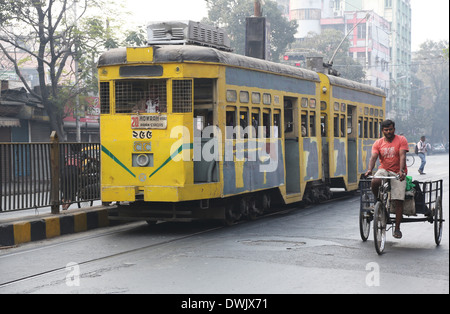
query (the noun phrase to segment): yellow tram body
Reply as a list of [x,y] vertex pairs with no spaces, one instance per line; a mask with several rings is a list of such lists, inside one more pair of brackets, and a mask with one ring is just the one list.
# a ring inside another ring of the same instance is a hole
[[[223,52],[210,47],[159,45],[146,47],[118,49],[105,53],[99,60],[99,70],[101,114],[100,125],[102,154],[101,173],[101,198],[103,202],[130,203],[122,216],[151,220],[189,220],[201,217],[223,219],[233,211],[237,218],[261,206],[266,208],[271,205],[269,195],[278,197],[285,203],[322,200],[331,197],[329,189],[336,186],[355,191],[370,156],[369,147],[379,132],[379,124],[383,118],[385,97],[381,91],[352,82],[311,71]],[[158,215],[165,211],[170,215]]]

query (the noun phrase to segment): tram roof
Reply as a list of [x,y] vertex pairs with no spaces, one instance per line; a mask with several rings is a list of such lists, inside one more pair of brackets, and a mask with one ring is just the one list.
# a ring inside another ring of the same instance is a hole
[[382,89],[378,88],[368,85],[353,81],[339,77],[333,76],[331,75],[327,75],[330,81],[330,85],[338,86],[355,90],[362,91],[374,94],[379,96],[383,96],[387,95],[385,93]]
[[[214,48],[191,45],[153,45],[154,51],[153,62],[158,63],[181,62],[197,62],[218,63],[233,66],[246,68],[263,71],[292,76],[313,81],[320,81],[319,76],[316,72],[309,70],[250,57],[218,50]],[[98,62],[98,66],[127,64],[127,55],[126,48],[116,48],[108,51],[101,55]]]

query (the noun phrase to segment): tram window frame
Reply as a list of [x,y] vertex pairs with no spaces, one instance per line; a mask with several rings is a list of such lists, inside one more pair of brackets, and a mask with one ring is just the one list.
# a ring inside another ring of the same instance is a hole
[[345,103],[341,103],[341,112],[345,112],[344,113],[346,112],[346,107],[347,107]]
[[316,99],[314,98],[310,98],[309,102],[309,106],[311,109],[315,109],[316,107]]
[[339,114],[334,114],[333,119],[333,133],[334,137],[340,137],[340,129],[339,131],[340,126],[339,119]]
[[363,118],[359,118],[358,121],[358,136],[359,138],[363,138]]
[[301,110],[301,117],[300,122],[301,120],[300,126],[301,132],[300,132],[302,137],[309,137],[309,132],[308,115],[308,111]]
[[334,111],[339,111],[340,106],[339,103],[340,102],[334,102]]
[[351,106],[347,106],[347,134],[349,135],[353,133],[353,110]]
[[250,99],[249,92],[247,91],[240,91],[239,95],[239,99],[240,103],[247,103],[245,104],[249,103]]
[[308,98],[302,97],[301,100],[301,107],[304,108],[308,108]]
[[274,98],[274,103],[275,105],[279,105],[280,103],[280,96],[278,95],[274,95],[273,100]]
[[321,137],[325,137],[327,136],[328,124],[328,118],[327,114],[323,113],[322,112],[320,120],[321,119],[320,123],[321,127]]
[[111,89],[109,80],[106,82],[100,82],[99,88],[100,112],[102,114],[110,114],[111,112],[111,98],[110,93]]
[[252,98],[251,96],[252,102],[252,104],[260,104],[261,102],[261,94],[258,92],[252,92]]
[[373,122],[373,118],[370,118],[369,121],[369,138],[374,138],[374,131]]
[[284,102],[284,132],[285,134],[294,132],[294,106],[291,100],[287,98]]
[[226,91],[226,100],[227,102],[231,102],[236,103],[237,101],[237,92],[236,90],[228,89]]
[[345,133],[346,127],[346,115],[342,114],[340,116],[340,137],[346,137],[346,131]]
[[[225,127],[226,139],[236,139],[236,132],[235,134],[236,128],[236,111],[237,113],[236,107],[227,106],[226,108],[225,119]],[[232,129],[230,130],[229,126],[230,127],[231,125]],[[230,134],[229,130],[230,131],[232,132]]]
[[263,93],[263,104],[266,105],[271,105],[272,103],[272,99],[271,94],[267,93]]
[[374,138],[379,138],[378,123],[378,119],[374,119]]
[[320,109],[322,110],[326,110],[327,108],[327,102],[325,101],[321,101],[320,104]]
[[152,97],[156,92],[159,104],[157,113],[167,113],[167,94],[169,90],[168,85],[168,79],[148,79],[144,80],[128,79],[114,81],[115,109],[115,114],[125,114],[136,113],[142,100]]
[[264,109],[262,112],[262,118],[263,134],[263,138],[268,138],[270,137],[271,119],[271,113],[270,109]]
[[364,138],[368,138],[368,119],[366,116],[364,119]]
[[[248,138],[248,132],[245,132],[245,131],[249,124],[248,118],[249,108],[247,107],[239,107],[239,117],[238,117],[240,129],[239,127],[239,138],[243,139],[244,138]],[[241,129],[242,131],[244,133],[241,133]],[[244,118],[241,117],[244,116]],[[244,121],[244,125],[243,123]]]
[[281,138],[281,131],[282,131],[280,127],[281,125],[281,114],[280,110],[274,110],[273,115],[273,126],[271,129],[271,134],[270,132],[271,137],[276,138]]
[[193,110],[193,79],[178,79],[176,80],[172,80],[172,113],[191,113]]
[[309,123],[310,129],[309,136],[312,137],[316,137],[316,112],[314,111],[310,111],[309,116]]
[[251,113],[251,127],[252,125],[251,132],[251,137],[253,138],[257,138],[258,136],[258,128],[261,122],[260,108],[252,108]]

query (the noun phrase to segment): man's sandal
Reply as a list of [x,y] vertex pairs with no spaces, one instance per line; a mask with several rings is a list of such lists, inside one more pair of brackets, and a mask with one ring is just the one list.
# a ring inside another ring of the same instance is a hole
[[393,234],[394,238],[400,239],[402,238],[402,234],[400,230],[395,230]]

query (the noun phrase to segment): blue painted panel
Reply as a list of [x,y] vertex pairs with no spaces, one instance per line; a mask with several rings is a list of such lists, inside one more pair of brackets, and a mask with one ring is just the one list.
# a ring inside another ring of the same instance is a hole
[[277,162],[274,166],[274,171],[263,172],[262,169],[267,169],[270,160],[262,161],[258,158],[254,161],[248,160],[248,150],[245,149],[246,160],[243,166],[243,187],[236,187],[236,170],[234,161],[223,160],[223,172],[224,182],[223,195],[231,195],[239,193],[271,188],[280,186],[280,185],[284,184],[284,163],[282,151],[281,140],[277,140],[278,150],[278,155]]
[[272,74],[240,69],[234,68],[226,68],[226,83],[230,85],[234,85],[252,87],[264,89],[269,89],[315,96],[316,92],[316,83],[310,81],[281,76]]
[[336,98],[349,101],[356,102],[382,107],[383,102],[383,98],[379,96],[377,96],[363,92],[353,90],[336,86],[333,86],[333,97]]

